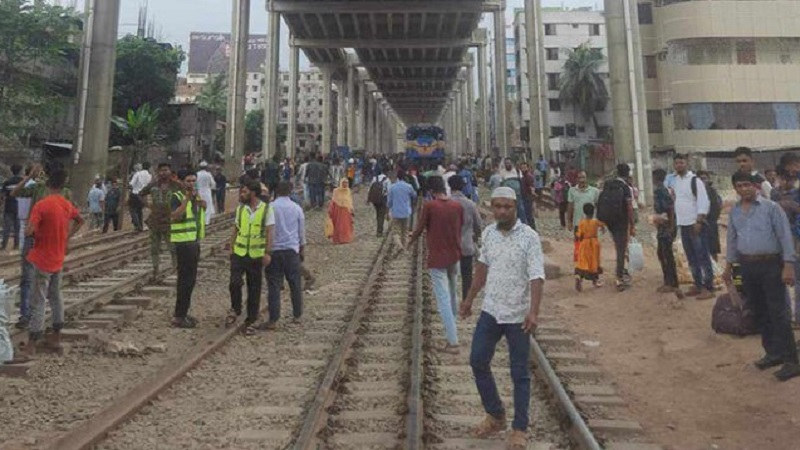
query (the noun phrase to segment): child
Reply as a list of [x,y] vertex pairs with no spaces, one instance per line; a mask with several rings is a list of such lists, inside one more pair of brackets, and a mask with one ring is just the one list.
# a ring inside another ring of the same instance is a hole
[[584,217],[579,223],[575,235],[576,242],[579,242],[577,260],[575,263],[575,287],[578,292],[582,291],[582,279],[591,280],[595,287],[601,287],[602,283],[600,282],[599,277],[602,272],[600,265],[600,245],[598,234],[603,227],[604,229],[604,224],[598,220],[594,219],[595,208],[593,204],[588,203],[583,206]]

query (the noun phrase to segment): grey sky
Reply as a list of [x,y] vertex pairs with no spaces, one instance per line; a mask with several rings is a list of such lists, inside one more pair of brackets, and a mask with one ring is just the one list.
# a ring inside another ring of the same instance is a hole
[[[230,32],[232,0],[156,0],[149,2],[149,12],[156,25],[157,32],[164,41],[179,45],[188,51],[189,34],[193,31]],[[135,33],[139,7],[146,0],[122,0],[122,7],[120,25],[120,34]],[[251,16],[251,34],[262,34],[266,33],[266,14],[263,0],[252,0],[253,6]],[[554,6],[578,7],[583,6],[602,7],[602,0],[543,0],[543,6]],[[282,68],[288,67],[288,32],[283,24],[282,37],[282,51],[281,64]],[[508,0],[509,19],[513,8],[523,6],[524,0]],[[307,62],[303,60],[301,64],[307,67]]]

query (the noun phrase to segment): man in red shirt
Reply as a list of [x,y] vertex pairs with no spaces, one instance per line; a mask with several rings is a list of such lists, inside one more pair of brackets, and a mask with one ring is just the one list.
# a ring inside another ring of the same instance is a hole
[[32,351],[44,335],[45,309],[45,300],[49,299],[53,323],[54,334],[45,346],[56,349],[60,347],[60,332],[64,324],[64,312],[61,287],[63,264],[67,250],[68,240],[83,226],[83,221],[77,208],[61,194],[66,182],[67,174],[62,169],[51,172],[47,181],[48,195],[34,206],[31,212],[25,234],[34,238],[34,245],[26,259],[34,266],[34,277],[32,289],[31,320],[29,334]]
[[447,197],[443,177],[431,177],[428,182],[434,199],[423,204],[421,216],[414,231],[410,235],[410,247],[425,230],[428,249],[427,265],[430,272],[439,312],[444,324],[447,341],[444,351],[455,354],[459,352],[456,317],[458,311],[457,296],[457,280],[461,255],[461,230],[463,222],[463,209],[460,203]]

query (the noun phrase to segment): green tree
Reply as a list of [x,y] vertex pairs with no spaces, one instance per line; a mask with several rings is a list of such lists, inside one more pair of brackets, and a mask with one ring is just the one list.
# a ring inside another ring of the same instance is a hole
[[68,98],[75,95],[75,84],[68,69],[78,68],[78,48],[73,38],[80,33],[81,21],[75,10],[28,0],[0,0],[0,132],[9,136],[19,136],[31,133],[53,118],[62,110]]
[[[128,35],[117,41],[117,53],[112,115],[127,117],[130,110],[137,111],[146,103],[151,111],[156,110],[164,111],[174,95],[177,78],[181,65],[185,58],[184,52],[180,48],[176,48],[169,44],[160,43],[151,38]],[[159,114],[160,121],[156,125],[154,133],[165,138],[161,140],[172,142],[179,134],[178,116],[174,114]],[[119,127],[112,128],[111,140],[114,145],[127,145],[131,143]]]
[[587,42],[570,51],[564,66],[560,82],[560,98],[563,102],[573,105],[584,121],[591,120],[597,131],[599,126],[596,115],[596,110],[605,108],[609,100],[609,93],[604,81],[599,72],[599,68],[606,61],[601,50],[589,47]]
[[124,117],[116,116],[112,117],[112,123],[132,145],[131,148],[131,165],[140,162],[143,155],[150,146],[157,142],[158,138],[159,122],[162,110],[151,107],[149,103],[145,103],[136,110],[130,109]]
[[263,108],[258,110],[254,110],[247,113],[245,121],[245,152],[260,152],[263,146],[264,124],[264,112]]
[[[218,120],[226,120],[228,95],[227,78],[225,73],[221,73],[211,79],[211,82],[206,85],[196,99],[197,102],[200,107],[215,114]],[[261,113],[263,118],[263,110]]]

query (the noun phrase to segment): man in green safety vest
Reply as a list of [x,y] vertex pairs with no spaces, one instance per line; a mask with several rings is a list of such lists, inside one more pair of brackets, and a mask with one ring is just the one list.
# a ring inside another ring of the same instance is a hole
[[261,185],[258,180],[248,179],[240,189],[240,204],[236,210],[236,225],[234,229],[231,244],[230,294],[231,298],[231,309],[226,320],[227,327],[233,325],[242,313],[242,298],[243,276],[246,276],[247,286],[247,316],[245,322],[245,334],[251,335],[256,332],[254,325],[258,318],[263,277],[262,269],[271,263],[270,253],[275,217],[273,208],[260,199]]
[[185,170],[181,170],[177,175],[182,184],[183,190],[174,193],[171,202],[171,209],[170,242],[174,245],[177,262],[177,298],[172,326],[179,328],[194,328],[197,324],[197,320],[187,314],[191,305],[191,296],[196,283],[198,265],[200,254],[200,240],[205,237],[205,213],[206,203],[198,196],[195,185],[197,180],[196,172]]

